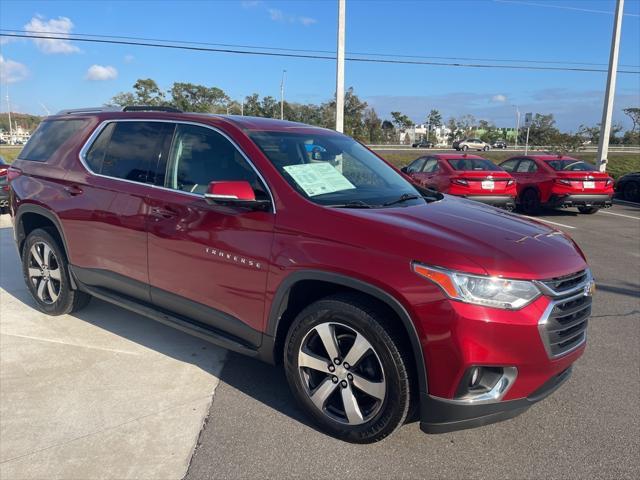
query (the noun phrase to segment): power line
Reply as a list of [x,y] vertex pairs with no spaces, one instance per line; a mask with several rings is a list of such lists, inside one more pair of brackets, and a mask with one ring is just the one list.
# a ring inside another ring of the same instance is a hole
[[[244,48],[248,49],[287,52],[332,54],[336,52],[328,50],[299,49],[280,47],[274,47],[250,45],[205,42],[139,37],[80,33],[64,33],[65,40],[71,40],[75,37],[140,41],[141,42],[161,42],[165,44],[196,45],[236,48]],[[603,63],[581,62],[553,60],[539,60],[492,58],[458,57],[393,54],[366,52],[346,52],[346,54],[364,56],[420,59],[449,60],[488,62],[519,63],[542,64],[550,64],[596,66],[606,66],[609,64]],[[45,35],[49,38],[54,38],[49,35],[61,35],[60,32],[40,31],[36,32],[16,29],[0,29],[0,35],[4,32],[25,34],[33,38],[35,34]],[[640,65],[627,65],[620,64],[621,67],[640,68]]]
[[[162,43],[142,42],[126,40],[110,40],[104,39],[71,37],[64,35],[47,35],[4,33],[0,33],[0,37],[31,38],[106,44],[137,46],[181,50],[211,52],[261,56],[330,60],[335,60],[335,56],[258,51],[252,50],[243,50],[232,48],[215,48],[200,46],[179,45],[168,43]],[[551,71],[580,72],[590,72],[605,73],[607,69],[602,69],[578,67],[562,67],[519,65],[507,65],[441,62],[410,60],[362,58],[356,57],[345,57],[346,61],[366,63],[420,65],[473,68]],[[634,74],[640,74],[640,71],[621,70],[617,73]]]

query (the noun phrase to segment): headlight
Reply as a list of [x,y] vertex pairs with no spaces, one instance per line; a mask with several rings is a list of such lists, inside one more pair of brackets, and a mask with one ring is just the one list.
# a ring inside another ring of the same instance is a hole
[[514,280],[497,277],[480,276],[447,270],[439,267],[432,267],[413,262],[412,267],[416,273],[436,283],[445,293],[448,297],[468,303],[504,309],[520,309],[541,295],[540,291],[531,281]]

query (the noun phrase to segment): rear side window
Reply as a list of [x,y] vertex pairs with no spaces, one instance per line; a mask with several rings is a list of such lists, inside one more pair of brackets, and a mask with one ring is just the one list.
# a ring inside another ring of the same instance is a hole
[[156,167],[167,129],[166,123],[157,122],[133,121],[131,122],[117,122],[111,123],[101,131],[98,137],[90,148],[85,157],[86,165],[95,173],[116,178],[145,183],[148,178],[150,169]]
[[42,122],[33,134],[19,155],[19,159],[42,162],[47,161],[58,149],[66,141],[85,126],[87,120],[76,119],[71,120],[51,120]]
[[413,173],[420,172],[422,169],[426,160],[427,159],[423,157],[416,160],[410,164],[407,168],[407,173]]
[[508,160],[499,165],[506,171],[509,172],[513,172],[519,160],[520,159],[511,159],[513,160]]

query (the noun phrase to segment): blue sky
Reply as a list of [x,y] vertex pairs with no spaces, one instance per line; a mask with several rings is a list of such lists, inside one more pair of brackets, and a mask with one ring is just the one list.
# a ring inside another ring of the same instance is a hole
[[[335,90],[335,65],[333,61],[202,53],[128,46],[25,40],[2,41],[2,111],[6,111],[7,81],[13,110],[40,114],[65,108],[101,105],[118,92],[128,90],[138,77],[152,77],[165,89],[177,80],[220,87],[236,100],[254,92],[278,97],[282,70],[287,69],[286,94],[287,100],[318,103],[327,100]],[[393,1],[347,0],[346,52],[372,52],[385,54],[581,62],[603,64],[608,61],[615,0],[543,0]],[[1,0],[0,5],[0,27],[4,29],[56,29],[73,33],[129,36],[178,40],[320,50],[335,50],[337,4],[336,0],[298,1],[134,1],[29,1]],[[562,129],[576,130],[580,124],[599,123],[606,73],[595,73],[461,68],[408,65],[393,65],[347,62],[346,83],[383,116],[396,109],[408,114],[415,122],[421,122],[429,109],[438,108],[445,118],[469,113],[507,127],[515,123],[515,104],[524,112],[553,113]],[[626,0],[619,64],[640,67],[640,0]],[[630,127],[621,108],[640,105],[640,75],[619,74],[614,119]]]

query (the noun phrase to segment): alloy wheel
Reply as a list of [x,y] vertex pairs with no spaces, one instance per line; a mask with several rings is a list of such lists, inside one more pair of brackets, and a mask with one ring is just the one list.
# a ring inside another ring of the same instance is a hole
[[368,422],[381,410],[386,396],[386,381],[381,361],[370,342],[360,333],[348,326],[335,322],[326,322],[315,326],[306,334],[301,344],[298,355],[298,370],[305,390],[311,401],[323,414],[340,423],[351,425],[358,425]]
[[58,260],[52,248],[44,242],[38,242],[33,244],[29,252],[28,267],[28,274],[29,280],[35,291],[37,298],[42,302],[46,304],[52,304],[56,302],[60,295],[62,274]]

